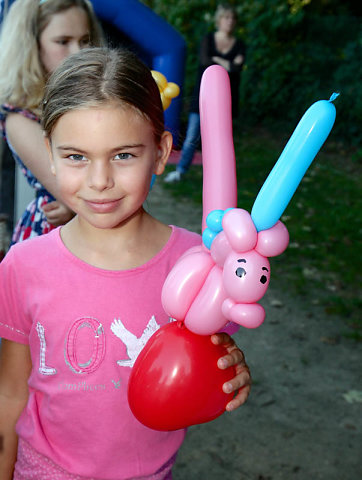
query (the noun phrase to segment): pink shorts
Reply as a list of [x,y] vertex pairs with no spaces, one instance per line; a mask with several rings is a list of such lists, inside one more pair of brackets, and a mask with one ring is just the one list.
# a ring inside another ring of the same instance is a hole
[[[105,480],[107,479],[91,478],[72,474],[67,472],[47,458],[39,453],[27,442],[21,439],[19,439],[17,462],[16,461],[13,480]],[[150,476],[137,477],[138,480],[172,480],[172,474],[171,470],[176,458],[176,454],[157,472]],[[127,479],[130,480],[135,480],[137,479]]]

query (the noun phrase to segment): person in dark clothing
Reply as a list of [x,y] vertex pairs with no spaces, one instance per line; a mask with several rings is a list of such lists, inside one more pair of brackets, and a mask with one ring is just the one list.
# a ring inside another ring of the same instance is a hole
[[236,38],[234,34],[237,18],[235,10],[230,6],[221,5],[216,9],[215,19],[217,30],[214,32],[209,33],[203,37],[200,48],[199,65],[197,79],[193,93],[189,113],[187,130],[181,153],[180,159],[175,171],[169,172],[163,180],[167,183],[173,183],[181,180],[182,176],[187,172],[191,165],[195,151],[200,141],[200,129],[199,96],[201,78],[205,69],[211,65],[218,64],[225,68],[229,75],[232,100],[232,114],[234,119],[238,114],[239,94],[239,88],[242,68],[244,63],[245,55],[245,45],[240,39]]

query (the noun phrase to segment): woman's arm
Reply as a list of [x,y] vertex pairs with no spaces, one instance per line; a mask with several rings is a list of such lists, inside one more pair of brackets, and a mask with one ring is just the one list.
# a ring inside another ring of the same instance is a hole
[[27,402],[28,396],[28,386],[27,382],[31,371],[31,362],[29,348],[28,346],[9,341],[2,339],[0,349],[0,478],[3,480],[12,480],[14,467],[16,461],[17,447],[17,436],[15,430],[16,423]]
[[213,62],[218,64],[225,68],[228,71],[230,71],[231,63],[230,61],[221,57],[217,56],[213,56],[212,58]]
[[213,56],[215,53],[214,49],[212,47],[212,39],[211,34],[207,34],[202,38],[200,46],[199,60],[202,67],[205,68],[214,64]]
[[7,116],[6,123],[7,138],[25,165],[39,181],[45,189],[55,197],[58,201],[48,204],[50,216],[48,215],[47,208],[44,208],[44,212],[48,219],[48,221],[54,225],[62,225],[71,219],[74,215],[72,211],[61,202],[54,175],[51,173],[48,153],[46,149],[42,129],[38,123],[18,113],[12,113]]
[[233,60],[230,65],[230,71],[233,72],[240,72],[242,69],[244,65],[245,61],[246,49],[244,43],[240,40],[238,38],[236,45],[236,51]]
[[42,130],[39,124],[35,121],[25,117],[18,113],[12,113],[7,116],[6,123],[6,128],[7,136],[11,144],[25,165],[46,189],[49,192],[57,199],[59,196],[54,176],[51,172],[50,167],[49,156],[45,146],[44,138]]

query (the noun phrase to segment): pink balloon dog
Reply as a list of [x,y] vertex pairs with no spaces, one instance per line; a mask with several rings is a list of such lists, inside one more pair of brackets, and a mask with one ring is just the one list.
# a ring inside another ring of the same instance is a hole
[[268,288],[270,277],[270,266],[267,258],[281,254],[288,245],[289,237],[286,227],[278,220],[282,214],[304,174],[326,139],[335,121],[336,111],[332,103],[339,94],[333,94],[329,100],[321,100],[313,104],[303,116],[259,193],[254,204],[251,215],[244,210],[235,208],[237,195],[234,150],[233,146],[230,85],[227,73],[222,67],[214,65],[205,71],[202,79],[200,93],[200,109],[204,180],[203,187],[203,242],[206,248],[201,247],[187,251],[176,264],[165,281],[161,299],[166,312],[177,320],[184,320],[186,326],[196,334],[208,335],[227,328],[228,333],[235,331],[235,324],[250,328],[256,328],[264,321],[265,313],[263,307],[256,302],[262,298]]
[[162,303],[167,313],[174,318],[184,321],[187,328],[195,333],[202,335],[210,335],[218,331],[223,330],[233,333],[237,330],[229,321],[248,328],[255,328],[261,325],[265,317],[264,308],[256,302],[262,298],[268,288],[270,277],[270,266],[267,256],[275,256],[281,254],[288,245],[289,237],[287,229],[280,221],[273,227],[258,233],[248,212],[241,209],[231,209],[224,214],[220,211],[211,212],[209,218],[215,215],[222,216],[222,231],[216,235],[209,252],[201,247],[188,250],[173,267],[165,282],[162,293]]
[[250,328],[258,327],[264,320],[265,312],[262,306],[256,303],[265,293],[269,285],[270,273],[270,264],[266,257],[278,255],[284,251],[288,244],[289,238],[287,230],[281,222],[268,230],[257,232],[249,213],[241,209],[236,209],[237,191],[235,160],[232,132],[231,99],[229,79],[226,70],[219,66],[211,66],[204,72],[200,92],[200,108],[204,182],[203,187],[203,238],[208,249],[202,247],[190,249],[181,257],[167,277],[162,292],[162,301],[165,311],[173,318],[184,321],[187,328],[196,334],[209,335],[226,328],[229,333],[235,332],[238,328],[235,324]]

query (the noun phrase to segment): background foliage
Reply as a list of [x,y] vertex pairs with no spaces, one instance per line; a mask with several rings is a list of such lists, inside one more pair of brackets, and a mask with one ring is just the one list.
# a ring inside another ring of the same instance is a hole
[[[234,123],[234,139],[238,184],[238,206],[250,211],[259,190],[301,117],[310,105],[320,99],[328,99],[333,91],[342,93],[335,102],[337,110],[336,123],[326,143],[307,173],[282,218],[290,231],[291,245],[282,256],[273,259],[274,279],[278,279],[279,287],[305,298],[305,302],[317,302],[323,304],[326,314],[340,316],[353,331],[347,334],[357,339],[362,339],[360,287],[361,281],[361,217],[362,201],[360,193],[362,148],[358,145],[362,138],[362,51],[361,2],[333,0],[239,0],[233,2],[239,14],[238,34],[243,38],[247,46],[246,64],[242,76],[240,117]],[[213,15],[218,2],[211,0],[150,0],[145,2],[179,31],[187,42],[188,51],[184,99],[185,113],[196,75],[198,46],[201,36],[214,28]],[[162,184],[176,196],[202,204],[202,169],[194,165],[184,181],[172,185]]]
[[[332,0],[241,0],[227,2],[236,6],[239,16],[238,34],[244,39],[247,46],[247,56],[241,87],[242,121],[251,124],[262,124],[275,127],[294,126],[306,109],[316,100],[329,98],[333,91],[342,93],[337,102],[338,116],[332,135],[337,140],[342,140],[351,145],[357,145],[362,137],[362,96],[359,88],[362,82],[362,42],[361,7],[360,2]],[[187,111],[187,99],[191,92],[196,73],[198,45],[203,34],[214,28],[213,14],[219,2],[211,0],[145,0],[144,2],[177,29],[186,40],[188,51],[184,103]]]

